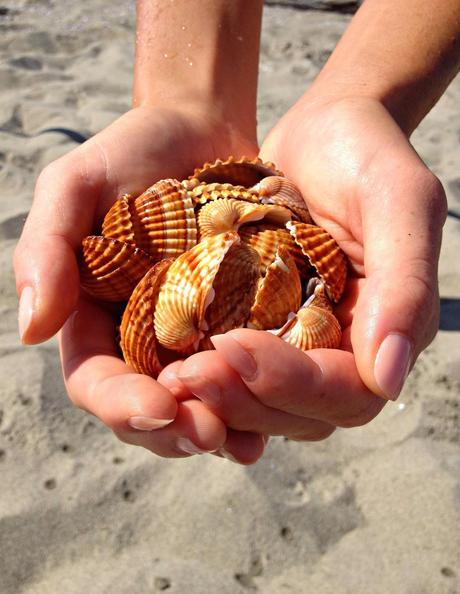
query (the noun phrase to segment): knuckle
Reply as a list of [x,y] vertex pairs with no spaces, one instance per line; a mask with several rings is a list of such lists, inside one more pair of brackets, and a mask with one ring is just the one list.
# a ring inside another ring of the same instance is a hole
[[313,430],[309,432],[294,436],[288,438],[294,441],[321,441],[326,439],[330,437],[335,431],[336,427],[332,425],[326,425],[325,423],[324,427],[317,427]]
[[375,395],[372,400],[364,406],[346,417],[337,420],[337,426],[344,428],[350,428],[362,426],[367,424],[374,419],[385,405],[386,401]]

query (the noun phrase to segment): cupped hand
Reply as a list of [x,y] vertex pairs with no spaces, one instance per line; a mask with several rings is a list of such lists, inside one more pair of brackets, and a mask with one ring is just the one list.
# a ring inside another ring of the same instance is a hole
[[96,231],[111,204],[124,193],[140,193],[157,180],[168,177],[183,179],[198,165],[230,153],[254,155],[258,152],[255,139],[249,138],[232,123],[213,116],[212,111],[192,107],[164,109],[144,106],[131,110],[106,129],[70,153],[49,165],[41,174],[37,182],[33,204],[15,253],[14,264],[20,305],[19,324],[23,343],[32,344],[48,339],[63,327],[60,338],[61,354],[65,382],[70,397],[76,405],[96,415],[124,441],[143,446],[163,456],[178,457],[200,452],[224,449],[242,463],[254,462],[261,454],[265,443],[260,435],[228,430],[222,421],[196,398],[176,398],[175,392],[148,377],[136,373],[119,358],[115,338],[115,319],[109,310],[80,294],[77,254],[82,238]]
[[213,339],[216,351],[196,354],[185,361],[171,385],[192,392],[233,429],[285,436],[301,440],[321,439],[331,434],[336,426],[349,427],[365,424],[375,417],[388,399],[396,399],[417,356],[429,343],[437,331],[439,315],[437,270],[442,228],[446,214],[446,200],[441,184],[422,162],[397,124],[379,102],[364,97],[323,101],[306,97],[291,109],[273,130],[262,147],[261,158],[273,161],[300,188],[315,222],[326,229],[337,241],[349,259],[350,276],[345,297],[337,310],[343,329],[342,349],[316,349],[304,354],[268,333],[239,329]]

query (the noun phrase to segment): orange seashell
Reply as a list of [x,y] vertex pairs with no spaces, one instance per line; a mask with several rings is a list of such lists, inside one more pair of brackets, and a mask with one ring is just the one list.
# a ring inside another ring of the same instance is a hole
[[245,325],[249,317],[251,308],[254,300],[260,275],[260,262],[257,252],[243,243],[235,243],[229,249],[222,261],[213,282],[214,298],[207,308],[205,318],[206,336],[200,343],[200,350],[204,348],[213,348],[209,340],[210,336],[228,331]]
[[253,186],[265,177],[276,175],[282,176],[283,174],[275,168],[274,164],[270,162],[265,163],[258,158],[250,159],[246,157],[237,158],[230,156],[224,161],[218,159],[212,163],[206,163],[200,168],[196,169],[190,179],[197,179],[201,182],[212,183],[230,183],[234,185],[240,185],[248,188]]
[[159,342],[167,348],[184,352],[192,348],[196,349],[206,330],[205,313],[214,296],[213,282],[225,255],[233,244],[239,242],[239,237],[234,231],[222,234],[206,238],[197,245],[177,258],[168,271],[165,282],[160,292],[154,318],[155,322],[155,331]]
[[304,351],[316,348],[339,348],[341,341],[341,330],[339,322],[333,313],[320,307],[314,305],[310,305],[299,310],[295,316],[276,334],[290,344]]
[[234,199],[219,199],[205,205],[200,211],[198,217],[198,225],[201,238],[231,230],[238,230],[241,225],[251,222],[258,221],[263,219],[277,223],[282,225],[288,221],[291,217],[290,211],[280,206],[255,204]]
[[114,203],[106,215],[102,225],[102,236],[109,237],[124,242],[131,243],[135,243],[133,224],[131,216],[131,210],[134,204],[134,197],[129,194],[125,194]]
[[287,208],[301,221],[305,223],[311,223],[313,222],[304,199],[297,186],[290,180],[285,177],[274,175],[266,177],[250,189],[258,193],[261,204],[278,204]]
[[285,247],[279,246],[274,260],[268,267],[264,278],[260,281],[254,304],[251,309],[251,314],[247,327],[263,330],[281,326],[291,312],[297,311],[300,306],[302,293],[300,277],[294,260]]
[[136,286],[128,302],[122,318],[120,330],[120,344],[125,361],[137,372],[156,377],[163,368],[158,355],[158,346],[153,323],[154,313],[159,292],[167,271],[174,260],[168,259],[155,264]]
[[199,183],[197,179],[197,184],[189,193],[196,207],[221,198],[232,198],[238,200],[242,200],[250,202],[259,203],[259,198],[257,193],[248,189],[243,186],[236,186],[229,183]]
[[266,204],[276,204],[287,208],[301,221],[307,223],[313,223],[305,202],[297,186],[291,181],[284,177],[278,176],[270,176],[263,179],[250,189],[257,192],[261,203]]
[[151,255],[156,261],[163,258],[176,257],[188,250],[196,244],[197,238],[197,231],[193,203],[191,199],[178,181],[170,179],[159,181],[135,199],[132,214],[135,241],[136,245]]
[[333,301],[337,302],[343,293],[345,286],[347,274],[347,264],[345,256],[334,239],[323,228],[312,225],[291,221],[285,224],[297,244],[301,247],[302,251],[308,258],[317,271],[320,277],[325,283],[327,292]]
[[152,259],[145,253],[131,244],[121,242],[117,240],[100,236],[89,236],[83,239],[80,263],[80,280],[82,288],[91,295],[99,299],[107,301],[123,301],[128,299],[135,286],[153,264]]
[[259,254],[261,261],[261,271],[264,275],[267,267],[274,261],[279,246],[284,246],[295,260],[297,267],[302,278],[308,278],[312,270],[300,247],[295,242],[293,238],[286,229],[280,229],[273,225],[264,224],[257,226],[247,226],[241,227],[238,231],[242,241],[254,248]]

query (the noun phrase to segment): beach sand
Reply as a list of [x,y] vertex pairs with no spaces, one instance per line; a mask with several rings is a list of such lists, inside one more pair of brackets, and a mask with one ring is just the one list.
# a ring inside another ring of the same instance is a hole
[[[0,368],[0,594],[151,594],[164,591],[173,594],[244,594],[252,591],[267,594],[460,594],[460,441],[459,437],[460,365],[460,79],[456,80],[413,137],[414,146],[446,186],[451,214],[446,223],[440,267],[441,331],[416,365],[398,402],[389,404],[375,421],[365,427],[338,431],[329,440],[308,445],[272,438],[262,460],[248,468],[209,455],[174,461],[157,458],[146,451],[121,444],[98,420],[72,407],[63,388],[55,339],[34,348],[21,347],[17,337],[16,314],[17,300],[11,266],[12,252],[31,203],[35,176],[49,162],[76,146],[66,134],[45,130],[64,127],[89,135],[98,131],[129,108],[133,49],[133,3],[124,1],[80,3],[18,0],[0,6],[0,184],[2,196],[0,216],[1,265]],[[299,96],[327,58],[350,18],[344,14],[269,7],[264,16],[259,101],[260,138]]]

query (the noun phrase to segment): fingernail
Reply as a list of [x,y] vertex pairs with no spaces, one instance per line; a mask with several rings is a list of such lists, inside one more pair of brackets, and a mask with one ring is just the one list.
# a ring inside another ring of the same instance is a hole
[[224,358],[231,367],[240,374],[241,377],[249,381],[255,379],[257,368],[256,362],[253,356],[234,338],[228,335],[221,334],[211,337],[211,340],[216,349]]
[[137,430],[150,431],[162,428],[170,424],[175,419],[157,419],[149,417],[143,416],[133,416],[128,419],[128,424],[133,428]]
[[412,347],[410,342],[404,335],[396,334],[390,334],[383,340],[377,353],[374,368],[374,376],[377,384],[388,399],[395,400],[398,398],[408,374],[412,359]]
[[225,449],[224,448],[220,448],[217,453],[221,455],[222,457],[227,459],[235,463],[237,463],[239,464],[238,460],[229,452]]
[[19,333],[21,341],[23,340],[32,320],[33,315],[34,311],[35,297],[35,293],[33,288],[29,286],[25,286],[21,293],[19,304],[18,319]]
[[208,451],[198,448],[190,439],[181,437],[177,439],[176,443],[176,447],[181,451],[185,453],[194,455],[195,454],[200,454],[209,453]]
[[222,398],[221,390],[217,385],[209,381],[204,377],[196,376],[191,374],[189,375],[179,375],[179,378],[193,394],[205,403],[213,406],[218,405]]

